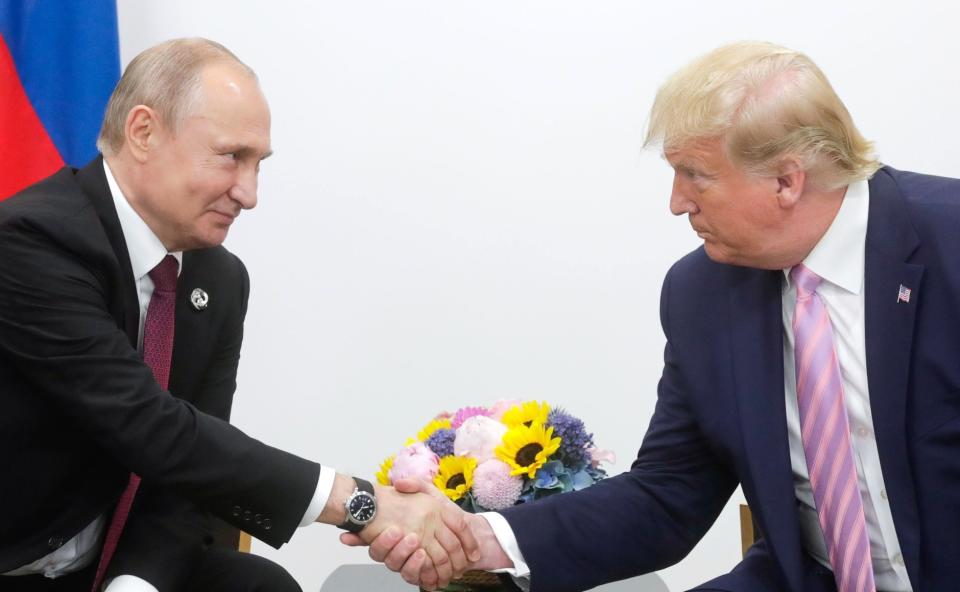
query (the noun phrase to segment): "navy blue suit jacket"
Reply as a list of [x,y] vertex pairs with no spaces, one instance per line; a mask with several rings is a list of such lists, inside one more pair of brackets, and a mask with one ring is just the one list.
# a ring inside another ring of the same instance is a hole
[[[830,573],[814,563],[802,550],[787,435],[783,371],[782,272],[723,265],[709,260],[702,248],[679,260],[667,274],[661,295],[661,320],[668,342],[655,412],[631,470],[582,491],[504,510],[531,570],[533,591],[561,592],[588,589],[601,583],[663,568],[681,560],[707,531],[739,483],[765,537],[732,572],[703,585],[708,590],[784,590],[810,592],[835,590]],[[883,476],[903,557],[915,592],[957,589],[960,575],[960,258],[960,181],[884,168],[870,180],[870,205],[865,257],[865,329],[869,394]],[[908,304],[896,300],[900,284],[913,290]]]

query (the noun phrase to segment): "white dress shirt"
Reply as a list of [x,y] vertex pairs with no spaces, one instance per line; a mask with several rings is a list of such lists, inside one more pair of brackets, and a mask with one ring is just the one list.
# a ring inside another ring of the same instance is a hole
[[[131,206],[119,187],[105,159],[103,166],[129,254],[140,307],[138,341],[138,351],[142,352],[143,330],[147,309],[154,290],[154,284],[148,273],[169,254],[178,260],[178,276],[182,261],[182,252],[168,253],[161,241]],[[2,575],[7,576],[34,574],[41,574],[49,578],[55,578],[81,570],[99,559],[103,535],[109,515],[101,515],[75,537],[53,552],[29,564]],[[301,527],[314,523],[322,511],[332,491],[335,473],[332,468],[322,466],[316,491],[300,523]],[[107,583],[106,592],[158,592],[154,586],[136,576],[121,575]]]
[[[912,592],[899,544],[884,483],[870,408],[865,346],[864,271],[865,245],[869,206],[869,187],[867,181],[858,181],[848,187],[840,209],[830,227],[803,263],[823,279],[817,291],[826,306],[832,324],[843,383],[845,405],[850,423],[851,439],[869,539],[876,586],[886,592]],[[784,375],[788,437],[803,548],[818,562],[829,569],[830,565],[816,510],[800,433],[799,411],[797,405],[792,321],[796,300],[796,289],[789,280],[789,269],[785,269],[782,296]],[[521,586],[527,586],[531,575],[509,523],[499,513],[480,514],[488,520],[499,543],[514,565],[513,569],[499,570],[513,576]]]

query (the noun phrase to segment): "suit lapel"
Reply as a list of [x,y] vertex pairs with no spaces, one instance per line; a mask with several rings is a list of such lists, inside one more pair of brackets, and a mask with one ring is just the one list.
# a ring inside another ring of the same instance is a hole
[[754,495],[750,502],[761,523],[769,548],[786,570],[786,576],[792,590],[800,592],[803,586],[802,560],[786,422],[783,365],[783,338],[781,292],[781,272],[735,268],[731,278],[730,320],[734,381],[744,442]]
[[77,173],[77,180],[81,188],[93,204],[117,260],[119,279],[114,284],[116,302],[123,302],[123,328],[135,350],[138,344],[139,322],[139,303],[136,290],[136,284],[129,255],[113,200],[103,169],[103,156],[97,158]]
[[[908,452],[906,429],[908,383],[916,309],[922,296],[921,280],[925,267],[906,262],[920,244],[897,186],[886,170],[880,170],[870,182],[870,207],[865,256],[865,335],[870,403],[885,487],[888,495],[900,545],[914,590],[920,590],[918,513]],[[909,302],[897,301],[900,285],[911,289]]]

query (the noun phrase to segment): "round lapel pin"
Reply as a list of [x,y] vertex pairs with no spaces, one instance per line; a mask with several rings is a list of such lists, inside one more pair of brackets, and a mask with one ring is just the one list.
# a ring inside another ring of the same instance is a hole
[[207,308],[209,301],[209,296],[204,290],[197,288],[192,291],[190,298],[191,303],[196,310],[201,311],[205,310]]

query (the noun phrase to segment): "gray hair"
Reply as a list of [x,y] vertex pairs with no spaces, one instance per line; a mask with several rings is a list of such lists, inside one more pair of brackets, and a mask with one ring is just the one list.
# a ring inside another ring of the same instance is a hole
[[121,149],[125,140],[125,124],[129,112],[138,105],[145,105],[155,110],[163,124],[174,134],[178,132],[183,121],[192,111],[201,96],[200,75],[206,66],[219,62],[234,63],[256,80],[255,72],[224,46],[211,40],[200,38],[184,38],[167,41],[143,51],[131,61],[109,99],[100,133],[96,144],[102,154],[113,155]]

